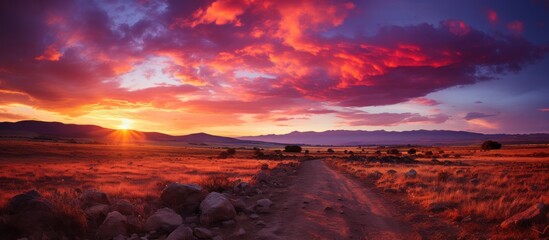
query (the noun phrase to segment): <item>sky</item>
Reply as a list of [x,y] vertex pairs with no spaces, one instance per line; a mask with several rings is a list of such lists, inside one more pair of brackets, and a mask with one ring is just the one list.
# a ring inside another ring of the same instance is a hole
[[458,130],[485,133],[549,133],[549,0],[484,1],[404,0],[374,1],[217,0],[201,1],[157,0],[124,1],[120,0],[67,0],[33,1],[20,0],[0,2],[0,121],[36,120],[98,125],[110,128],[128,128],[179,135],[200,132],[229,136],[240,136],[301,131],[321,131],[339,129],[400,131],[422,129]]

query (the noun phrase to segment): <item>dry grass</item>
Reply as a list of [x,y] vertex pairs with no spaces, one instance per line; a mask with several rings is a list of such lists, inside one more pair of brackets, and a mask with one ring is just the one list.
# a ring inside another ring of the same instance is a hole
[[252,158],[254,151],[250,149],[238,149],[236,155],[226,159],[216,159],[221,148],[207,147],[192,147],[158,146],[151,145],[141,146],[132,145],[126,146],[110,145],[76,144],[41,142],[8,141],[0,141],[0,206],[4,205],[12,196],[34,189],[43,194],[60,192],[71,193],[88,189],[95,189],[105,192],[113,199],[127,199],[136,204],[152,199],[157,199],[162,189],[170,182],[191,183],[200,183],[214,176],[221,174],[232,181],[249,181],[259,170],[261,165],[266,164],[273,167],[282,162],[287,162],[292,160],[281,161],[257,160]]
[[[381,189],[394,189],[404,194],[407,199],[413,203],[421,206],[429,211],[434,206],[442,204],[447,207],[441,210],[441,215],[459,225],[465,225],[469,222],[484,226],[489,235],[499,236],[497,225],[509,217],[530,207],[537,202],[549,203],[549,158],[538,158],[534,161],[527,156],[525,161],[519,157],[515,157],[515,161],[510,161],[505,153],[514,155],[518,154],[515,147],[513,152],[479,152],[480,161],[468,160],[468,166],[455,166],[433,165],[428,161],[423,161],[427,164],[400,165],[359,162],[347,162],[340,159],[330,160],[331,165],[337,168],[373,183]],[[416,178],[406,178],[405,173],[412,169],[416,170],[418,174]],[[490,154],[496,154],[505,161],[500,161],[496,156],[491,159],[486,157]],[[529,236],[534,232],[527,230],[521,236]],[[549,152],[547,148],[542,147],[533,151],[542,151]],[[389,174],[388,170],[395,170],[396,174]]]

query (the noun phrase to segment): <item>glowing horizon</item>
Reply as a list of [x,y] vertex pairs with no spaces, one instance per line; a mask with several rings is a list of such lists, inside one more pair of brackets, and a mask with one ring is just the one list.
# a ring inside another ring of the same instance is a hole
[[82,2],[68,0],[27,4],[16,2],[4,3],[0,11],[0,51],[0,121],[34,120],[96,125],[114,129],[131,129],[179,135],[200,132],[226,136],[240,136],[303,131],[321,131],[339,129],[400,131],[422,129],[462,130],[484,133],[526,133],[549,132],[549,82],[546,78],[549,74],[549,5],[539,2],[500,4],[496,1],[453,3],[449,2],[320,1],[271,1],[225,0],[186,2],[162,0],[134,1],[110,1],[102,0]]

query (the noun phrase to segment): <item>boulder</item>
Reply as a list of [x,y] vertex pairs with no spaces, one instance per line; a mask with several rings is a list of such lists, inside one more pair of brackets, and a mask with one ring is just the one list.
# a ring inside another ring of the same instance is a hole
[[256,201],[256,203],[255,210],[260,213],[265,213],[269,212],[270,208],[273,203],[270,199],[264,198],[265,199],[260,199]]
[[417,172],[413,169],[409,170],[409,171],[405,173],[405,177],[408,178],[415,178],[417,176]]
[[99,227],[98,232],[99,239],[112,239],[119,235],[126,235],[128,231],[127,222],[127,217],[116,211],[114,211],[109,213],[103,222]]
[[110,206],[105,204],[101,204],[93,206],[92,206],[86,209],[85,212],[87,219],[92,222],[99,225],[103,222],[109,213],[110,211]]
[[173,232],[170,233],[166,239],[167,240],[191,240],[195,239],[193,235],[193,231],[190,227],[183,225],[178,226]]
[[232,219],[237,215],[235,209],[229,200],[222,194],[217,192],[213,192],[209,194],[205,198],[200,205],[201,214],[200,217],[200,222],[205,225],[211,224],[215,222]]
[[122,200],[118,200],[113,206],[113,210],[116,211],[117,211],[124,215],[129,216],[134,215],[136,211],[135,206],[132,204],[127,200],[121,199]]
[[270,178],[269,175],[262,171],[260,172],[255,176],[254,177],[255,181],[258,183],[264,183],[268,184],[270,182]]
[[248,183],[244,182],[240,182],[235,186],[233,187],[233,191],[235,194],[242,195],[248,195],[248,194],[253,192],[251,187]]
[[393,175],[397,173],[397,171],[393,169],[391,169],[387,171],[387,174]]
[[162,204],[180,213],[187,214],[193,213],[199,206],[201,202],[204,198],[204,195],[200,186],[192,184],[187,184],[171,183],[162,191],[160,199]]
[[23,233],[30,235],[36,233],[40,234],[44,231],[51,228],[51,224],[55,219],[57,215],[54,207],[52,203],[45,199],[36,191],[33,190],[22,194],[17,195],[10,199],[6,205],[5,210],[8,216],[5,221],[13,228]]
[[89,207],[101,204],[110,205],[110,202],[106,194],[106,193],[94,190],[85,190],[81,197],[81,204],[83,209],[89,208]]
[[267,164],[262,164],[261,166],[261,170],[269,170],[269,165]]
[[500,228],[508,228],[511,226],[526,226],[532,223],[544,221],[546,217],[547,207],[544,203],[538,203],[524,211],[516,214],[507,219],[500,224]]
[[200,227],[195,227],[193,231],[194,235],[195,236],[200,239],[210,239],[214,237],[214,234],[209,229]]
[[146,231],[154,231],[163,230],[169,232],[174,230],[183,223],[182,217],[176,213],[176,212],[169,208],[163,208],[158,210],[152,215],[147,219],[144,227]]

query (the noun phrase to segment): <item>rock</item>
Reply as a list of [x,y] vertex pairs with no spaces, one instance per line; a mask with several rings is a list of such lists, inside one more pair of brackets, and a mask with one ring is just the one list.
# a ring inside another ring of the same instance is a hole
[[256,211],[260,213],[265,213],[269,212],[271,205],[273,204],[271,200],[266,198],[258,200],[257,200],[255,208]]
[[142,225],[140,220],[138,216],[134,215],[128,215],[130,216],[125,216],[127,217],[128,227],[128,231],[131,232],[140,232],[142,229]]
[[263,171],[259,172],[255,177],[254,175],[254,179],[255,179],[257,183],[264,183],[268,184],[270,182],[269,175],[268,175],[264,172]]
[[119,235],[126,235],[128,231],[127,226],[127,218],[123,215],[117,211],[109,212],[103,223],[99,227],[98,231],[99,239],[111,239]]
[[234,236],[243,236],[247,233],[246,232],[243,228],[239,228],[239,230],[234,233]]
[[251,187],[248,183],[244,182],[240,182],[235,186],[233,187],[233,191],[235,194],[242,195],[248,195],[246,194],[253,192],[251,191]]
[[165,240],[192,240],[194,239],[193,235],[193,231],[190,227],[183,225],[178,226],[173,232],[171,232]]
[[116,211],[120,212],[122,214],[127,216],[134,215],[136,211],[135,208],[135,206],[128,201],[123,199],[119,200],[113,205],[113,210]]
[[114,240],[126,240],[126,236],[125,238],[124,235],[119,235],[111,239]]
[[187,217],[183,220],[185,220],[185,223],[192,223],[197,221],[198,219],[198,217],[196,216],[191,216]]
[[267,164],[262,164],[261,166],[261,170],[269,170],[269,165]]
[[[40,236],[44,231],[49,230],[53,227],[51,223],[55,221],[59,216],[57,215],[53,204],[43,197],[36,191],[33,190],[28,192],[14,196],[9,200],[4,209],[6,214],[5,217],[2,217],[2,221],[13,230],[18,231],[28,236],[39,234]],[[0,234],[1,237],[4,234]]]
[[201,214],[200,218],[200,222],[204,225],[208,225],[220,221],[232,219],[236,216],[236,212],[233,206],[229,200],[222,194],[215,192],[210,192],[200,205]]
[[214,235],[213,234],[209,229],[200,227],[195,227],[193,231],[194,235],[195,236],[200,239],[209,239],[213,238]]
[[256,222],[256,226],[261,227],[265,227],[266,225],[266,223],[264,221],[260,220]]
[[459,169],[454,172],[457,174],[463,174],[464,172],[464,170],[463,169]]
[[500,224],[500,228],[508,228],[511,226],[522,226],[520,227],[526,226],[532,223],[540,222],[544,221],[546,217],[547,207],[544,203],[538,203],[524,211],[516,214],[507,219]]
[[193,213],[199,206],[204,197],[204,195],[200,186],[192,184],[187,184],[171,183],[162,191],[160,199],[162,204],[180,213],[187,214]]
[[245,202],[241,199],[240,198],[236,200],[231,200],[232,205],[234,206],[235,210],[239,212],[243,212],[248,213],[249,211],[248,207],[247,207]]
[[254,213],[254,214],[249,215],[249,218],[255,220],[255,219],[259,219],[259,215],[258,215]]
[[222,221],[222,225],[225,227],[232,227],[236,225],[236,221],[232,219],[230,220],[228,220]]
[[169,232],[173,231],[176,228],[183,223],[182,217],[175,212],[169,208],[163,208],[158,210],[151,216],[146,220],[145,227],[145,231],[154,231],[163,230]]
[[214,240],[224,240],[222,239],[224,238],[219,235],[216,236],[211,239]]
[[141,240],[141,239],[138,234],[135,233],[131,235],[127,240]]
[[85,190],[81,197],[81,204],[83,209],[89,208],[89,207],[101,204],[110,205],[110,202],[106,194],[106,193],[94,190]]
[[415,178],[417,176],[417,172],[413,169],[409,170],[409,171],[405,173],[405,177],[408,178]]
[[444,211],[448,209],[457,207],[457,204],[452,202],[438,202],[436,203],[431,203],[429,206],[429,211],[434,212],[440,212]]
[[397,171],[392,169],[391,169],[387,171],[387,174],[393,175],[397,173]]
[[475,185],[479,184],[480,180],[478,178],[474,178],[470,180],[470,184],[471,183]]
[[102,223],[103,222],[110,211],[110,206],[105,204],[100,204],[98,205],[92,206],[85,210],[85,212],[87,219],[98,225]]

